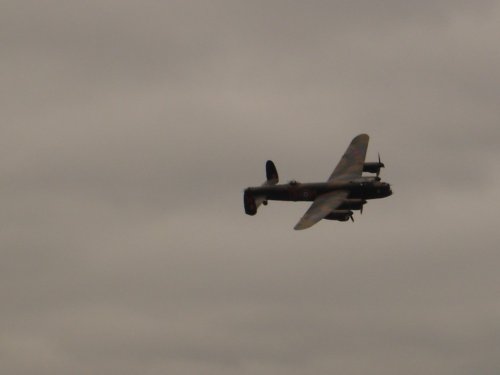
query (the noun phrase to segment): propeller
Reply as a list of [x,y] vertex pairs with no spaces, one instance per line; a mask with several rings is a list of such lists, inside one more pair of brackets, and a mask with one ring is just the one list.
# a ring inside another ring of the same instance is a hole
[[360,210],[360,214],[362,214],[364,209],[364,205],[368,202],[366,201],[368,200],[364,199],[363,198]]
[[380,168],[383,168],[385,168],[385,166],[381,161],[380,153],[378,153],[378,162],[380,167],[378,169],[376,175],[376,177],[379,177],[380,172]]
[[350,217],[351,221],[354,222],[353,214],[351,214]]

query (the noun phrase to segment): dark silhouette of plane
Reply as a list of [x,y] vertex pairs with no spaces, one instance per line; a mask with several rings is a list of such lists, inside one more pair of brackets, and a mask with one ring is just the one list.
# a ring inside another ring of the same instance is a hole
[[[267,205],[268,200],[291,201],[312,201],[313,203],[293,229],[297,230],[309,228],[322,219],[345,221],[350,219],[354,222],[352,210],[363,210],[363,205],[370,199],[376,199],[390,196],[392,192],[389,184],[381,181],[379,174],[381,168],[385,167],[378,156],[378,162],[365,162],[369,138],[368,134],[360,134],[353,139],[340,161],[327,181],[319,183],[300,183],[294,180],[286,184],[278,184],[279,179],[276,167],[272,161],[268,160],[266,164],[266,173],[267,179],[262,186],[246,188],[244,192],[244,206],[246,214],[255,215],[260,204]],[[377,176],[362,176],[362,172],[373,173]]]

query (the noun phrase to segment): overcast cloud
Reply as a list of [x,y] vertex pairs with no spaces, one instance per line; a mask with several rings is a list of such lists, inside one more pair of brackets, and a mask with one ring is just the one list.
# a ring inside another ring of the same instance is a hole
[[[495,1],[138,1],[123,0],[47,1],[0,1],[0,102],[2,117],[0,128],[0,369],[3,374],[234,374],[459,375],[500,373],[500,260],[498,227],[500,175],[500,5]],[[379,151],[386,166],[381,177],[393,184],[394,196],[369,203],[355,223],[321,222],[307,231],[292,231],[308,204],[272,202],[254,217],[243,214],[242,189],[263,182],[265,160],[274,159],[282,180],[325,181],[352,138],[363,131],[371,136],[367,159],[375,160]]]

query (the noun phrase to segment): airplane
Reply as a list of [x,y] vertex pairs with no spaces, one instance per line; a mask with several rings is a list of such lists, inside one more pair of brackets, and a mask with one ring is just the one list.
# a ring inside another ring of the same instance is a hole
[[[380,169],[385,167],[378,155],[378,162],[365,162],[369,138],[368,134],[360,134],[353,139],[331,175],[326,182],[314,183],[300,183],[294,180],[286,184],[278,184],[279,180],[278,174],[275,164],[270,159],[266,163],[266,174],[267,180],[259,187],[249,187],[244,190],[244,203],[245,213],[252,216],[256,214],[258,207],[262,204],[267,205],[269,200],[286,201],[312,201],[313,203],[293,229],[300,230],[308,228],[323,219],[342,221],[353,220],[353,210],[358,210],[362,213],[364,204],[370,199],[384,198],[393,194],[389,183],[383,182],[379,176]],[[376,176],[366,176],[361,174],[365,172],[376,174]]]

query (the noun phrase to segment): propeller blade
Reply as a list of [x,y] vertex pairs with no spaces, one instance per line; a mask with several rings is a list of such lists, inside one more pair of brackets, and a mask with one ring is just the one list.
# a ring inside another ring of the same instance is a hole
[[354,222],[354,219],[352,213],[350,216],[351,221]]
[[385,166],[381,161],[380,153],[378,153],[378,157],[379,169],[377,170],[376,177],[379,177],[380,172],[380,168],[385,168]]

